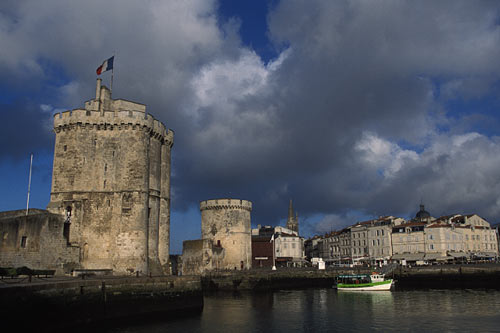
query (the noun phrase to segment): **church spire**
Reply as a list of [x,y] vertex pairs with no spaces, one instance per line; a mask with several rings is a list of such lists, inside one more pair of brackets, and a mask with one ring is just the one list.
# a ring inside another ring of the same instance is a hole
[[288,213],[288,220],[289,220],[293,219],[294,215],[293,217],[293,208],[292,199],[290,199]]

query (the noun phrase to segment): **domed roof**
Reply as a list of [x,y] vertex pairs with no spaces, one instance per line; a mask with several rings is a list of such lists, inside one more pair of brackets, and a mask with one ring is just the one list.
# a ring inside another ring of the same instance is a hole
[[424,209],[424,205],[422,204],[421,203],[419,213],[418,211],[415,217],[417,219],[422,219],[429,218],[431,216],[429,212],[428,212]]

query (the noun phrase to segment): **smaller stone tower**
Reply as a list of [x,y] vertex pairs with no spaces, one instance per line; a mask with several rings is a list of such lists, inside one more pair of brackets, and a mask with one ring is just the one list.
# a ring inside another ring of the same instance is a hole
[[290,200],[289,206],[288,217],[286,225],[286,228],[291,229],[289,230],[296,231],[298,235],[299,232],[299,220],[298,215],[296,212],[294,217],[292,200]]
[[252,207],[252,203],[246,200],[232,199],[203,200],[200,204],[202,231],[202,239],[207,240],[211,240],[214,248],[219,248],[224,252],[218,256],[218,261],[214,266],[218,269],[247,269],[251,268],[251,219],[250,214]]

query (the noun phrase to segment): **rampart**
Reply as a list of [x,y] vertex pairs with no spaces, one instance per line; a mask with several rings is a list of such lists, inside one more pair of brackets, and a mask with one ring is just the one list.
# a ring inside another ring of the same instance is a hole
[[79,263],[80,249],[69,245],[64,231],[66,225],[63,217],[57,214],[52,214],[46,210],[34,209],[30,209],[27,216],[25,210],[20,210],[4,212],[0,213],[0,253],[0,267],[17,267],[26,266],[32,269],[53,270],[57,274],[62,274],[67,271],[79,267]]

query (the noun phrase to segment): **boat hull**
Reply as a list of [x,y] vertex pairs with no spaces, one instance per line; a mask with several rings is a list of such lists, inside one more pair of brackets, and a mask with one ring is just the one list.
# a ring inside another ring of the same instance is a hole
[[390,290],[393,284],[393,280],[385,280],[385,281],[373,283],[357,284],[342,284],[342,283],[337,285],[337,289],[340,291],[386,291]]

